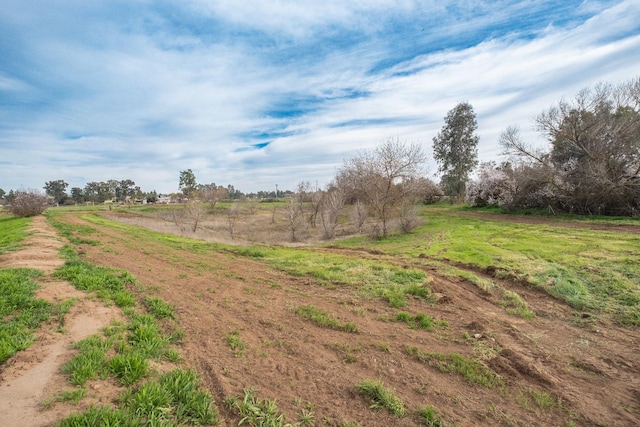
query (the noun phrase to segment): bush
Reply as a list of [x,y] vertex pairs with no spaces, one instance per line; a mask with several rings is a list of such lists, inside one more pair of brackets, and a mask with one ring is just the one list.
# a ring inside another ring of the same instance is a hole
[[13,195],[6,208],[14,215],[21,217],[29,217],[42,214],[50,204],[50,197],[43,194],[36,190],[27,190],[23,191],[16,191]]

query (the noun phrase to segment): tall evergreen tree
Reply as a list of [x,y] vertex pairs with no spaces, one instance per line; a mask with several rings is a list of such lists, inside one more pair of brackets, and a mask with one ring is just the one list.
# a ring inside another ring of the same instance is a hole
[[477,127],[476,115],[471,104],[464,102],[458,104],[454,109],[450,110],[445,118],[445,123],[441,130],[433,140],[434,159],[439,163],[439,170],[442,174],[441,185],[445,194],[458,201],[463,201],[469,174],[478,164],[477,146],[480,138],[475,134]]

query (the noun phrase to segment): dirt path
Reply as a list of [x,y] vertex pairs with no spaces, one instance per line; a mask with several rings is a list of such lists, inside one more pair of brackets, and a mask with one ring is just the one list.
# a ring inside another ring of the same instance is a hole
[[0,257],[0,266],[4,268],[17,267],[31,268],[43,271],[46,275],[37,281],[42,287],[37,292],[37,297],[57,304],[72,298],[78,300],[66,316],[60,332],[58,323],[46,324],[38,333],[35,343],[24,351],[18,353],[4,363],[0,368],[0,424],[4,426],[50,426],[74,410],[72,406],[59,404],[46,409],[44,403],[63,390],[70,388],[65,377],[60,372],[60,367],[71,357],[73,343],[97,332],[112,320],[120,318],[119,311],[88,298],[86,294],[77,290],[67,282],[53,278],[51,273],[64,262],[57,254],[63,244],[52,227],[48,224],[42,215],[33,219],[24,247],[20,250]]
[[[501,282],[501,287],[519,292],[537,316],[529,321],[507,313],[500,304],[500,295],[484,292],[468,282],[450,280],[416,261],[408,267],[424,268],[431,280],[431,288],[442,296],[438,305],[414,299],[402,311],[426,314],[449,324],[432,332],[408,328],[405,324],[389,321],[400,311],[379,300],[364,299],[354,290],[339,286],[322,286],[309,277],[294,277],[272,269],[264,263],[223,252],[185,250],[155,242],[113,228],[89,224],[70,214],[65,220],[96,228],[92,237],[100,244],[81,248],[91,262],[126,269],[137,277],[149,295],[157,295],[175,306],[185,335],[182,351],[188,365],[198,367],[206,386],[212,391],[228,425],[237,425],[238,419],[224,408],[223,399],[241,394],[244,388],[257,387],[259,396],[275,400],[291,422],[306,408],[311,408],[317,424],[336,425],[355,420],[363,426],[390,426],[419,425],[414,412],[421,406],[434,405],[451,425],[598,425],[621,426],[640,425],[640,376],[639,331],[602,323],[594,323],[547,294],[509,282]],[[506,381],[504,389],[486,388],[440,370],[407,354],[406,347],[418,347],[421,351],[480,358]],[[355,384],[366,379],[379,379],[396,391],[412,414],[399,418],[369,407],[370,403],[356,392]],[[352,334],[320,327],[299,318],[294,309],[308,304],[358,326],[360,333]],[[246,346],[240,355],[229,348],[228,335],[235,332]],[[382,255],[355,252],[345,255],[383,259]],[[549,399],[547,403],[534,403],[541,396]]]

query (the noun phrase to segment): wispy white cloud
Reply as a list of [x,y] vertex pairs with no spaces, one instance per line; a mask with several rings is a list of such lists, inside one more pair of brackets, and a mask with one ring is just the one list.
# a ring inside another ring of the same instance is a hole
[[300,2],[276,0],[242,5],[229,1],[203,1],[180,5],[168,2],[140,3],[119,2],[100,4],[81,2],[61,4],[10,2],[0,21],[0,55],[9,60],[0,62],[0,147],[2,154],[1,188],[40,187],[50,179],[65,179],[74,187],[90,181],[131,178],[145,190],[176,191],[179,171],[191,167],[200,182],[230,183],[245,192],[271,187],[277,182],[281,188],[293,188],[300,179],[327,183],[343,160],[391,135],[423,143],[428,152],[448,110],[461,101],[470,101],[477,111],[483,161],[496,157],[499,131],[509,124],[521,124],[527,138],[542,140],[529,129],[532,119],[551,104],[601,80],[618,81],[636,76],[640,57],[640,7],[635,0],[570,2],[508,1],[494,2],[330,1],[301,6]]

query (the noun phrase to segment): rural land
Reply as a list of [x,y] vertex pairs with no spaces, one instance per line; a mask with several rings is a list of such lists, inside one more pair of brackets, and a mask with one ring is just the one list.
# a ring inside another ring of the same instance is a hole
[[197,230],[175,221],[178,206],[70,207],[48,209],[45,214],[28,218],[0,215],[0,273],[2,281],[0,347],[0,418],[6,426],[100,425],[411,426],[466,426],[481,425],[640,426],[640,222],[635,218],[617,218],[502,214],[495,210],[437,204],[420,207],[419,222],[413,231],[377,239],[353,229],[343,212],[333,239],[324,239],[310,225],[300,230],[300,238],[291,243],[282,201],[261,204],[221,203],[201,218]]

